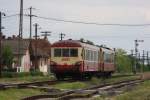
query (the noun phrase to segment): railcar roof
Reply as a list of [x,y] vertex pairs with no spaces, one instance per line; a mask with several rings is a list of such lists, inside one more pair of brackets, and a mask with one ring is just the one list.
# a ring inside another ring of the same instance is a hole
[[104,47],[100,47],[102,51],[109,53],[114,53],[114,51],[110,49],[108,49]]
[[87,44],[89,43],[78,41],[80,40],[74,40],[71,39],[67,40],[61,40],[56,42],[51,45],[51,47],[83,47],[91,49],[97,50],[101,48],[102,50],[103,51],[108,52],[112,52],[113,54],[114,51],[110,49],[104,47],[100,47],[95,45]]
[[53,43],[51,47],[81,47],[82,46],[80,42],[76,40],[63,40]]

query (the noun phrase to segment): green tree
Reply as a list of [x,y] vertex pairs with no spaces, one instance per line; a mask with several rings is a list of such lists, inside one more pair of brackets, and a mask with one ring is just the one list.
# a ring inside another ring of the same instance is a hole
[[117,72],[124,73],[128,72],[132,72],[132,61],[130,57],[128,56],[126,51],[122,49],[117,49],[116,52],[116,62]]
[[6,68],[12,68],[13,58],[13,54],[12,50],[10,46],[5,46],[4,48],[3,46],[2,55],[2,64],[6,66],[8,67]]

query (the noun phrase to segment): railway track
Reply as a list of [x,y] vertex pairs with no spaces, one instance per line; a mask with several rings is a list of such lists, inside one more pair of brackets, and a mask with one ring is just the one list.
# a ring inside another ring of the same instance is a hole
[[50,80],[48,81],[39,81],[35,82],[21,83],[14,83],[4,84],[0,84],[0,90],[12,88],[32,88],[41,87],[45,85],[52,85],[56,84],[60,82],[66,82],[64,81],[70,82],[74,82],[74,80],[64,80],[60,81],[56,80]]
[[46,84],[51,84],[49,85],[55,84],[59,81],[53,80],[49,80],[51,81],[41,81],[35,82],[21,83],[13,83],[9,84],[11,83],[7,84],[0,84],[0,89],[4,89],[13,88],[19,88],[26,87],[31,85],[40,86]]
[[137,86],[135,85],[139,84],[145,80],[136,79],[135,80],[131,80],[118,82],[111,84],[106,84],[94,86],[88,88],[75,90],[71,90],[63,91],[61,90],[49,92],[49,94],[45,95],[40,95],[29,97],[22,99],[23,100],[47,100],[51,98],[51,99],[60,100],[66,100],[77,99],[81,98],[80,99],[93,97],[95,96],[99,96],[103,94],[105,91],[105,93],[107,92],[111,94],[110,91],[118,90],[124,87],[133,86]]

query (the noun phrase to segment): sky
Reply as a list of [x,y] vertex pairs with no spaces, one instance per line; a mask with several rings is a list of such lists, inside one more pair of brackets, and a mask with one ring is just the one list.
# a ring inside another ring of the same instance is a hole
[[[43,17],[60,19],[65,20],[69,20],[86,22],[90,22],[104,24],[150,24],[150,0],[24,0],[24,14],[29,14],[28,8],[32,6],[36,10],[33,10],[33,14]],[[83,38],[87,40],[93,41],[95,44],[102,45],[102,44],[112,48],[120,48],[124,49],[129,52],[132,49],[134,49],[134,40],[137,39],[144,40],[144,42],[139,44],[139,50],[141,51],[143,50],[150,51],[150,26],[113,26],[106,26],[90,24],[73,23],[56,21],[52,20],[48,20],[37,18],[33,18],[33,24],[38,23],[41,28],[38,30],[38,34],[41,35],[40,31],[52,31],[51,36],[47,39],[52,43],[59,40],[59,33],[65,33],[66,35],[64,39],[78,39]],[[5,28],[3,32],[6,36],[10,36],[14,34],[18,36],[19,16],[12,17],[2,18],[2,23]],[[0,0],[0,11],[4,12],[7,16],[19,13],[19,6],[20,0]],[[24,39],[29,37],[29,17],[24,17],[23,34]],[[34,34],[34,26],[33,28],[33,36]]]

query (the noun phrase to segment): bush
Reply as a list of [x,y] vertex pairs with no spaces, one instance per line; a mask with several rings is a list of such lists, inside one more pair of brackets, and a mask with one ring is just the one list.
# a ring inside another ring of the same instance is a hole
[[17,68],[5,68],[1,70],[4,72],[16,72],[17,70]]
[[43,76],[43,73],[39,71],[31,71],[30,74],[32,76]]
[[8,72],[4,71],[2,73],[2,77],[7,78],[21,77],[32,76],[43,76],[43,73],[38,71],[26,72],[19,72],[21,73],[14,72],[10,72],[6,71]]
[[12,78],[18,76],[16,74],[18,73],[12,72],[2,72],[2,77]]

